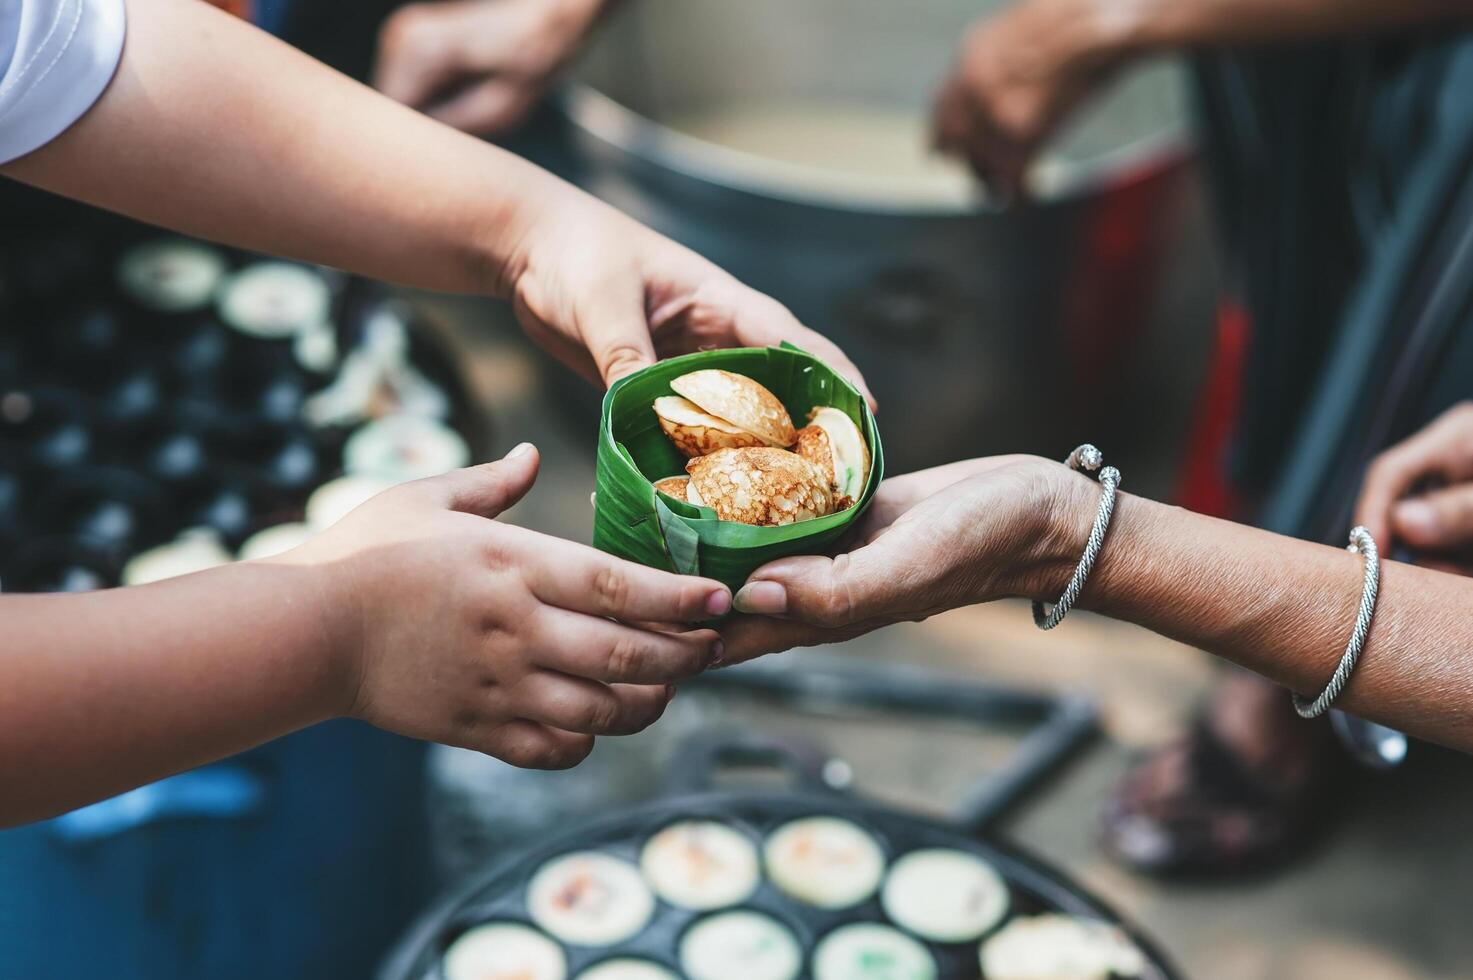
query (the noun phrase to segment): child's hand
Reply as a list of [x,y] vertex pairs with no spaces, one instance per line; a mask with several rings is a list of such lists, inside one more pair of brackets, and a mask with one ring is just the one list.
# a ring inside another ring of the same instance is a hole
[[499,461],[396,487],[368,501],[315,540],[278,560],[319,565],[327,575],[334,633],[344,687],[341,711],[397,733],[472,748],[524,767],[561,768],[575,765],[591,751],[595,735],[636,733],[660,717],[673,692],[669,684],[703,671],[722,651],[715,630],[672,631],[683,623],[708,620],[729,610],[731,594],[718,582],[658,571],[610,557],[593,549],[492,520],[526,493],[538,473],[538,453],[526,444]]

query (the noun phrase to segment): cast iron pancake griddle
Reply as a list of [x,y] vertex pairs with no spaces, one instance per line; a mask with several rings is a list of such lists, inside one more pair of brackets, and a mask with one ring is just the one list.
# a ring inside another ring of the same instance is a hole
[[[847,796],[812,793],[714,792],[663,800],[591,822],[554,837],[498,865],[432,909],[410,930],[380,975],[381,980],[445,980],[439,963],[446,949],[464,930],[496,920],[532,926],[526,903],[528,879],[547,861],[574,850],[596,849],[638,864],[640,850],[649,837],[673,822],[695,818],[721,820],[746,835],[759,847],[770,832],[791,819],[825,814],[851,820],[876,836],[890,862],[912,850],[931,847],[954,848],[982,857],[1002,875],[1011,890],[1010,916],[1056,912],[1118,924],[1142,951],[1149,963],[1142,980],[1175,980],[1178,974],[1145,936],[1060,873],[1019,852],[974,839],[946,823]],[[630,939],[614,946],[593,948],[564,945],[571,979],[592,965],[615,956],[644,957],[679,972],[677,949],[681,935],[697,919],[714,913],[686,911],[659,900],[650,925]],[[765,878],[755,894],[737,907],[765,912],[791,928],[803,947],[806,961],[818,940],[841,924],[862,921],[890,924],[876,896],[851,909],[832,911],[805,905],[779,891]],[[946,945],[921,940],[936,958],[941,980],[973,980],[980,976],[977,941]]]

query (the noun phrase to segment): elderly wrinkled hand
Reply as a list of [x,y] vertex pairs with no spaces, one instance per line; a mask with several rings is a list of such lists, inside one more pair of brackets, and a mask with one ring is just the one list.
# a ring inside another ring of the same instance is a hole
[[607,0],[453,0],[449,2],[415,3],[400,8],[386,21],[380,35],[373,85],[385,94],[458,129],[484,136],[496,135],[516,126],[535,106],[561,69],[572,56]]
[[[1055,463],[1028,456],[1008,456],[966,461],[885,480],[852,540],[853,549],[831,557],[805,556],[781,559],[755,571],[733,601],[739,615],[723,627],[725,665],[790,648],[842,641],[895,622],[920,620],[949,609],[1011,595],[1050,595],[1068,575],[1068,561],[1059,561],[1079,546],[1055,531],[1072,523],[1087,527],[1091,503],[1089,481]],[[1057,520],[1061,511],[1079,514],[1075,522]]]
[[933,109],[933,142],[938,150],[962,159],[1004,200],[1023,195],[1027,168],[1038,151],[1071,111],[1105,81],[1124,55],[1110,2],[1095,0],[1025,0],[974,26],[965,36],[953,68],[940,87]]
[[1463,402],[1448,410],[1422,430],[1380,454],[1369,467],[1356,508],[1356,522],[1365,525],[1387,555],[1395,542],[1413,549],[1420,564],[1462,574],[1473,574],[1473,402]]

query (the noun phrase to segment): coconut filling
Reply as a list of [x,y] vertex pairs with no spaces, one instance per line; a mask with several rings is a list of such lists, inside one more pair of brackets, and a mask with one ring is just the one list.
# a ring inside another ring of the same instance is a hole
[[850,417],[840,410],[830,407],[815,410],[810,424],[820,427],[828,437],[834,472],[834,481],[841,495],[857,500],[863,488],[864,481],[867,476],[865,462],[866,451],[861,433]]
[[711,428],[734,435],[744,434],[745,430],[732,423],[706,412],[684,397],[678,396],[663,396],[656,399],[653,404],[654,410],[658,416],[668,421],[679,425]]

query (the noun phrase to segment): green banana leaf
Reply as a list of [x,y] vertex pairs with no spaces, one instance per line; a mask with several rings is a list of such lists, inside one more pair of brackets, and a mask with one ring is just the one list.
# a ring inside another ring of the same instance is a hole
[[[597,457],[594,545],[611,554],[657,568],[716,579],[736,590],[755,568],[780,557],[825,551],[863,512],[883,476],[883,452],[875,419],[857,389],[822,361],[787,344],[782,347],[728,349],[695,353],[659,362],[614,384],[603,399]],[[871,451],[872,465],[857,505],[826,517],[775,527],[761,527],[717,520],[713,511],[655,492],[652,481],[685,473],[685,460],[660,429],[651,405],[657,397],[674,394],[668,382],[690,371],[718,368],[753,378],[777,395],[800,428],[813,407],[832,406],[846,412],[861,428]]]

